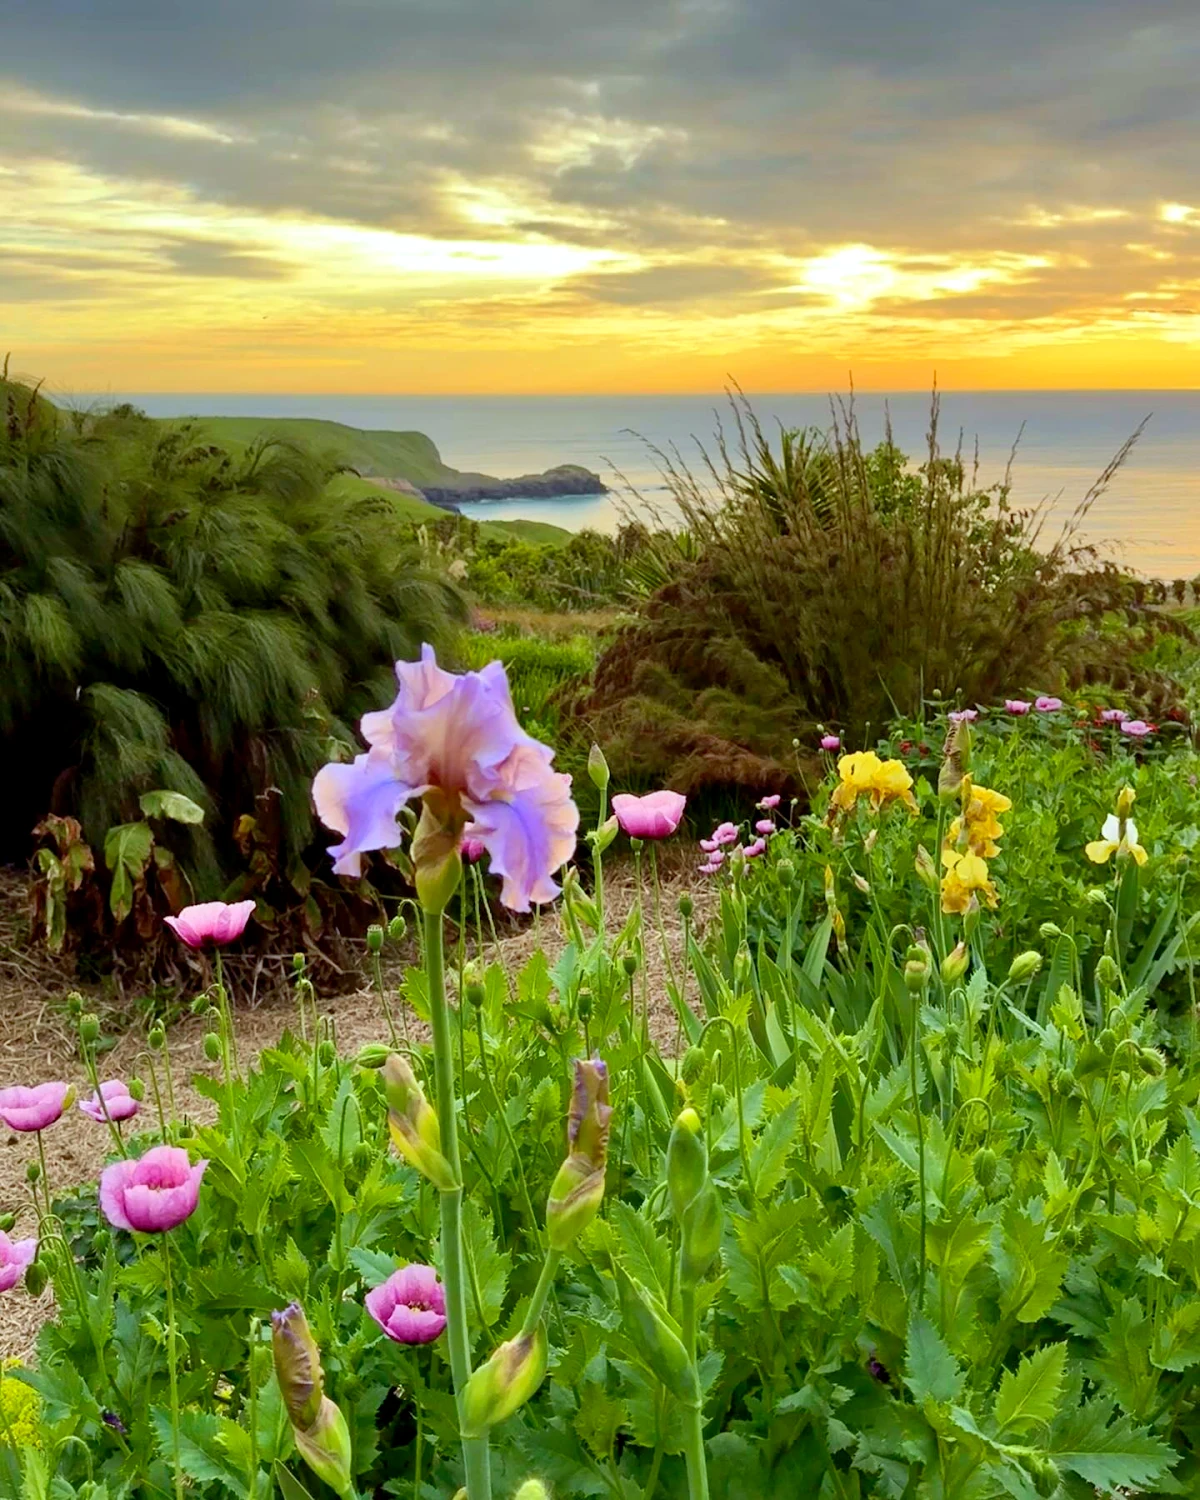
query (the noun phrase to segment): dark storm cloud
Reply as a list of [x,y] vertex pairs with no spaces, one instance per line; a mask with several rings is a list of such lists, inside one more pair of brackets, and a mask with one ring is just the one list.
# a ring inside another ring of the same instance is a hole
[[[70,100],[108,117],[74,118],[0,106],[0,148],[177,186],[229,206],[308,213],[434,235],[510,236],[511,225],[466,220],[447,182],[494,182],[530,205],[529,223],[549,236],[654,253],[701,245],[763,245],[798,257],[838,240],[906,247],[943,243],[959,252],[1036,245],[1058,232],[1012,227],[1033,206],[1102,205],[1152,217],[1160,200],[1200,201],[1195,133],[1200,129],[1200,9],[1194,0],[674,0],[221,0],[198,6],[169,0],[9,0],[3,27],[0,75],[51,100]],[[636,303],[698,296],[703,269],[591,280],[595,298]],[[1072,231],[1078,244],[1120,243],[1110,227]],[[150,115],[201,123],[209,135],[188,135]]]

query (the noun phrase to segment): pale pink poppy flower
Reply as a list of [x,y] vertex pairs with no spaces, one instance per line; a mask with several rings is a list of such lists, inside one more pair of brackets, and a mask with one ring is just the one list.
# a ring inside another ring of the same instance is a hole
[[1009,714],[1017,716],[1024,716],[1028,714],[1033,706],[1031,702],[1026,700],[1012,699],[1005,700],[1005,709]]
[[41,1084],[32,1087],[14,1086],[0,1090],[0,1118],[11,1130],[27,1133],[39,1132],[57,1121],[61,1116],[66,1105],[68,1087],[67,1083],[55,1081]]
[[758,808],[767,811],[771,811],[779,806],[781,799],[780,794],[771,794],[764,797],[756,804]]
[[396,1271],[381,1285],[368,1292],[364,1300],[366,1310],[389,1338],[401,1344],[426,1344],[439,1337],[446,1325],[445,1294],[434,1269],[428,1265],[410,1264]]
[[164,920],[187,946],[196,949],[211,945],[223,945],[233,941],[242,935],[256,904],[252,899],[236,903],[211,902],[185,907],[176,916],[167,916]]
[[205,1158],[192,1167],[186,1150],[161,1144],[148,1150],[141,1158],[118,1161],[105,1168],[100,1177],[99,1194],[101,1207],[110,1224],[117,1228],[148,1233],[161,1233],[176,1227],[190,1217],[197,1207],[200,1187],[208,1162]]
[[666,838],[675,832],[682,818],[686,804],[686,798],[680,794],[666,789],[639,797],[624,793],[615,795],[612,800],[612,810],[622,830],[631,837],[653,840]]
[[121,1122],[134,1116],[140,1111],[140,1104],[130,1093],[126,1084],[117,1080],[109,1080],[100,1084],[99,1092],[79,1101],[78,1108],[91,1119],[102,1124],[106,1122],[106,1109],[108,1119],[114,1122]]
[[36,1237],[13,1242],[6,1233],[0,1231],[0,1292],[11,1290],[23,1277],[26,1270],[36,1256],[38,1245]]
[[827,734],[820,739],[820,747],[823,751],[834,753],[840,750],[841,746],[841,741],[839,736],[831,734]]
[[775,825],[771,819],[762,819],[756,822],[755,827],[756,832],[761,835],[769,835],[775,832]]
[[1037,711],[1043,713],[1056,712],[1064,706],[1061,699],[1053,696],[1041,695],[1035,699],[1034,706]]
[[1154,726],[1140,719],[1127,719],[1119,725],[1121,733],[1132,738],[1142,739],[1154,733]]

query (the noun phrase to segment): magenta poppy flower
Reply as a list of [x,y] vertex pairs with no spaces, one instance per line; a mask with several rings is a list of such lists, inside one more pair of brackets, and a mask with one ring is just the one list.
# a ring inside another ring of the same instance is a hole
[[820,741],[820,747],[823,751],[834,753],[840,750],[841,746],[841,741],[839,736],[831,734],[827,734],[822,737]]
[[524,732],[517,723],[504,666],[496,660],[477,672],[455,675],[438,668],[433,648],[426,643],[419,662],[396,662],[398,694],[390,708],[364,715],[360,729],[369,749],[349,764],[330,764],[319,770],[312,787],[320,821],[343,838],[330,849],[336,873],[359,877],[364,852],[395,847],[401,841],[396,818],[407,802],[437,790],[440,819],[451,824],[464,819],[463,836],[478,840],[489,854],[491,871],[502,877],[501,900],[513,910],[527,911],[531,902],[546,903],[560,893],[551,877],[574,853],[579,816],[570,794],[570,776],[552,770],[553,751]]
[[200,1185],[208,1164],[206,1158],[191,1166],[186,1150],[162,1145],[149,1149],[140,1159],[115,1162],[102,1171],[99,1187],[100,1204],[109,1223],[117,1228],[148,1233],[161,1233],[176,1227],[190,1217],[197,1207]]
[[662,790],[639,797],[622,793],[612,797],[612,810],[622,830],[632,837],[655,840],[668,837],[676,831],[682,818],[686,803],[685,796],[669,790]]
[[6,1233],[0,1231],[0,1292],[5,1292],[13,1288],[23,1277],[26,1270],[36,1256],[38,1245],[36,1237],[13,1242]]
[[471,837],[463,839],[460,845],[460,854],[465,864],[473,864],[478,862],[486,852],[485,844],[478,838]]
[[1041,695],[1035,699],[1034,706],[1037,711],[1043,713],[1056,712],[1064,706],[1061,699],[1053,696]]
[[135,1116],[140,1110],[140,1103],[131,1096],[125,1082],[110,1080],[100,1084],[99,1092],[79,1101],[78,1108],[91,1119],[102,1124],[106,1122],[105,1110],[107,1109],[107,1118],[114,1122],[120,1122]]
[[756,822],[755,827],[756,832],[761,835],[769,835],[775,832],[775,825],[773,821],[769,819],[761,819]]
[[737,826],[731,822],[724,822],[715,828],[710,838],[719,846],[725,846],[737,842],[739,837],[739,831]]
[[701,874],[710,876],[720,872],[722,867],[720,863],[714,863],[710,861],[697,866]]
[[771,811],[775,809],[780,805],[781,798],[780,794],[770,794],[762,798],[757,804],[757,808],[767,811]]
[[425,1344],[437,1339],[446,1325],[444,1290],[433,1268],[426,1265],[410,1264],[394,1272],[385,1282],[368,1293],[364,1299],[366,1310],[389,1338],[402,1344]]
[[751,843],[745,846],[742,852],[746,859],[752,859],[761,856],[765,851],[767,847],[766,840],[760,837]]
[[1126,720],[1128,716],[1125,710],[1117,708],[1107,708],[1102,710],[1099,715],[1101,722],[1109,724],[1120,724]]
[[10,1129],[20,1132],[39,1132],[59,1120],[66,1106],[69,1087],[66,1083],[54,1081],[32,1087],[14,1086],[0,1090],[0,1118]]
[[1024,716],[1028,714],[1033,706],[1032,702],[1025,700],[1009,699],[1005,701],[1005,710],[1010,714],[1016,716]]
[[966,709],[951,711],[948,716],[950,722],[954,723],[973,722],[978,718],[978,710],[971,708]]
[[714,837],[709,839],[701,839],[699,842],[700,849],[706,853],[710,854],[718,850],[720,846],[718,842]]
[[255,909],[253,899],[231,904],[217,901],[184,907],[176,916],[167,916],[164,920],[187,946],[196,949],[209,945],[224,945],[240,937]]
[[1132,738],[1142,739],[1154,733],[1154,726],[1140,719],[1127,719],[1121,723],[1119,727],[1121,733]]

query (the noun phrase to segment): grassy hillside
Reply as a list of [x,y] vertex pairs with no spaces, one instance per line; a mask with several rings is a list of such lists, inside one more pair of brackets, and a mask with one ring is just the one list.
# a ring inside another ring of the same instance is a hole
[[[459,472],[444,464],[432,439],[419,432],[367,431],[332,421],[304,418],[206,417],[196,419],[218,444],[232,448],[245,445],[265,434],[293,442],[323,454],[332,454],[365,477],[405,478],[419,487],[425,484],[452,485],[462,477]],[[159,419],[168,425],[169,419]]]

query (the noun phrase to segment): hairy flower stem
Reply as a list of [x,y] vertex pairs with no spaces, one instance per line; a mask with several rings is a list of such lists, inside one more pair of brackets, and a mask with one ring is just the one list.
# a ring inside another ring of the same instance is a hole
[[229,1131],[236,1152],[240,1150],[234,1078],[240,1077],[227,992],[224,984],[220,948],[215,949],[215,982],[221,1030],[220,1042],[229,1116]]
[[180,1412],[178,1391],[176,1329],[173,1277],[168,1233],[161,1236],[167,1309],[168,1370],[169,1374],[174,1481],[176,1500],[184,1500],[183,1472],[180,1459]]
[[83,1050],[85,1067],[109,1131],[121,1156],[127,1158],[127,1153],[121,1134],[111,1116],[101,1088],[93,1044],[83,1043]]
[[[462,1190],[453,1054],[445,986],[442,912],[425,910],[423,916],[426,976],[434,1055],[434,1075],[442,1151],[458,1186],[440,1195],[442,1265],[446,1302],[447,1334],[453,1383],[461,1418],[461,1397],[472,1370],[466,1306],[466,1281],[462,1234]],[[491,1500],[491,1481],[488,1439],[462,1440],[462,1447],[468,1500]]]
[[386,994],[386,990],[383,978],[381,957],[379,953],[372,953],[371,958],[372,962],[373,980],[388,1029],[390,1040],[393,1050],[398,1050],[400,1044],[391,1008]]
[[919,1250],[919,1271],[916,1295],[918,1312],[923,1306],[927,1267],[927,1219],[924,1128],[920,1097],[918,1064],[919,1020],[922,994],[911,994],[912,1014],[910,1049],[910,1078],[917,1138],[919,1203],[920,1223]]
[[654,895],[656,923],[669,980],[672,985],[676,985],[676,977],[663,917],[661,889],[657,858],[656,843],[651,840],[650,849],[650,862]]
[[[602,938],[604,933],[604,892],[602,862],[603,857],[598,842],[593,845],[594,897],[599,920],[599,930]],[[597,832],[602,829],[607,819],[608,811],[607,788],[602,786],[599,790],[599,813],[596,826]]]

